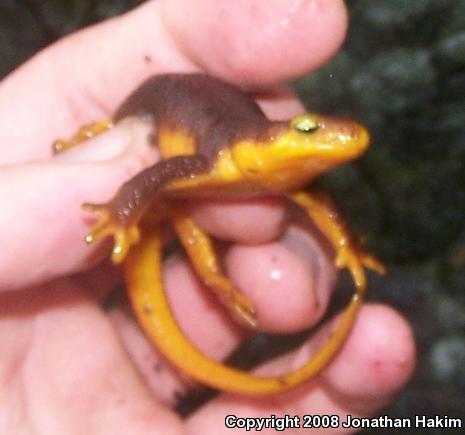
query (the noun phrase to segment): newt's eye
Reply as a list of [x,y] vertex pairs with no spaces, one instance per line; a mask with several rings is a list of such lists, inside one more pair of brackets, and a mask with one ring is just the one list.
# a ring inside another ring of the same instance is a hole
[[294,127],[297,131],[305,133],[309,133],[313,132],[319,128],[319,124],[318,123],[315,119],[308,117],[304,117],[297,121],[294,125]]

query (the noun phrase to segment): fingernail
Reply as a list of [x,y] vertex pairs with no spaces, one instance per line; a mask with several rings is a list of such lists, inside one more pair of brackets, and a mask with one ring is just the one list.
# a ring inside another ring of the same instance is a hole
[[312,236],[306,231],[296,226],[291,225],[286,231],[281,238],[281,243],[299,257],[308,267],[309,271],[312,275],[314,283],[315,298],[318,306],[318,311],[326,309],[336,280],[336,276],[332,262],[327,249],[318,239]]

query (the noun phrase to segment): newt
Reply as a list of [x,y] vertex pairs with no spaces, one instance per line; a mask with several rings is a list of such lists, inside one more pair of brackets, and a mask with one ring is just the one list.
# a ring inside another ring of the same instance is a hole
[[[234,86],[206,74],[159,74],[147,80],[122,103],[111,121],[102,121],[80,129],[71,140],[55,142],[55,151],[61,151],[106,130],[119,121],[131,116],[142,116],[155,124],[155,142],[160,151],[161,160],[124,183],[110,200],[103,204],[83,204],[84,209],[97,214],[98,220],[85,239],[89,243],[110,236],[114,237],[112,259],[115,264],[124,262],[124,271],[130,300],[139,322],[149,339],[173,365],[192,378],[213,388],[247,395],[265,395],[288,391],[311,379],[326,367],[344,343],[364,297],[366,285],[365,267],[384,273],[383,265],[363,249],[328,197],[315,190],[302,190],[316,178],[341,164],[362,156],[369,144],[369,134],[363,126],[351,120],[304,113],[286,121],[272,121],[267,118],[251,96]],[[261,377],[226,366],[205,356],[192,345],[180,329],[172,315],[164,290],[161,273],[161,246],[160,223],[170,221],[198,275],[237,321],[251,329],[258,328],[255,308],[223,273],[208,234],[196,225],[183,206],[188,198],[233,198],[256,197],[262,195],[281,195],[302,209],[334,248],[335,266],[339,269],[347,268],[353,277],[356,291],[331,337],[306,364],[293,372],[274,377]]]

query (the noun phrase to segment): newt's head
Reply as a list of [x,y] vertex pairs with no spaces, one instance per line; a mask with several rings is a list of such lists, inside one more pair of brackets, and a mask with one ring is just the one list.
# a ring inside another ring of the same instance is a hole
[[308,181],[338,165],[357,158],[365,152],[369,143],[369,134],[363,126],[353,121],[339,118],[331,118],[309,113],[297,116],[286,122],[272,122],[268,134],[265,140],[257,142],[243,141],[235,144],[232,148],[233,158],[240,171],[249,178],[262,182],[274,177],[280,186],[293,185],[294,181],[298,184],[304,180]]

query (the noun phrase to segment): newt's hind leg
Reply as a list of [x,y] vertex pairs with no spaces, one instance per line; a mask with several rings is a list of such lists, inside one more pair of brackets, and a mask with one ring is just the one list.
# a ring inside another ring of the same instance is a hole
[[52,145],[52,150],[54,154],[60,153],[81,143],[94,137],[112,128],[113,124],[112,120],[108,119],[104,119],[95,123],[83,126],[79,128],[76,132],[71,138],[67,140],[61,139],[56,140]]
[[196,271],[207,286],[211,288],[221,302],[228,310],[236,321],[247,327],[255,329],[257,326],[257,321],[255,317],[255,309],[253,303],[246,298],[241,293],[222,272],[209,236],[198,227],[185,211],[179,208],[174,207],[171,213],[171,217],[176,231]]
[[327,363],[342,346],[352,327],[365,295],[366,284],[365,267],[375,270],[380,274],[384,274],[384,266],[375,257],[364,251],[357,239],[351,234],[346,224],[327,195],[317,192],[311,194],[300,191],[290,195],[290,199],[303,208],[317,227],[333,246],[336,255],[335,264],[338,269],[347,268],[351,274],[355,284],[356,291],[331,337],[320,349],[321,358]]
[[346,224],[327,195],[320,192],[314,192],[310,194],[306,192],[300,191],[290,195],[290,199],[303,208],[317,227],[329,241],[335,250],[336,257],[335,264],[338,269],[347,268],[351,274],[355,284],[358,297],[363,298],[366,285],[365,267],[376,271],[382,275],[385,271],[383,264],[370,254],[365,251],[359,242],[351,233]]

